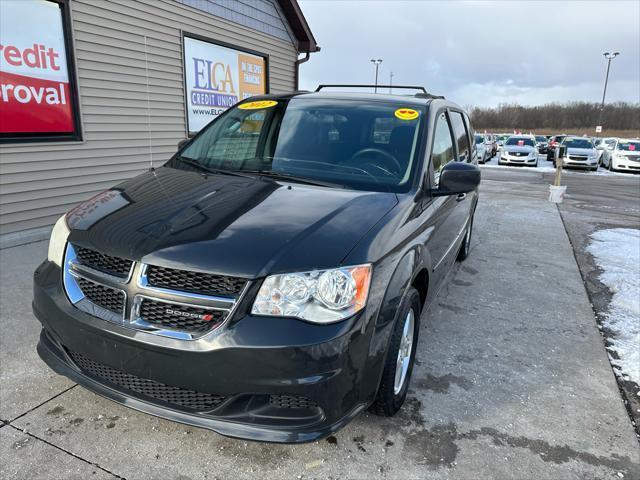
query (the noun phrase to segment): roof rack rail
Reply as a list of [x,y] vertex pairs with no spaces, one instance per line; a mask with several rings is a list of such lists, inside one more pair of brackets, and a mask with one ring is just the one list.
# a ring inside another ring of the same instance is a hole
[[433,99],[445,99],[445,97],[441,95],[436,95],[428,93],[417,93],[413,96],[420,98]]
[[385,85],[377,84],[379,85],[369,84],[321,84],[316,88],[315,92],[319,92],[321,90],[325,88],[342,88],[346,87],[351,88],[377,88],[386,89],[390,88],[397,89],[407,89],[420,90],[423,94],[428,95],[428,93],[424,87],[420,86],[398,85]]

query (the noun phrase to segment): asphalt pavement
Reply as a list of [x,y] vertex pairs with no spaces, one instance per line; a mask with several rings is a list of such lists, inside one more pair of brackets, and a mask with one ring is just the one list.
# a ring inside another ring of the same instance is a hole
[[354,478],[423,479],[440,478],[553,479],[640,478],[640,448],[616,384],[583,280],[558,208],[547,202],[547,179],[499,178],[485,168],[470,257],[451,272],[448,282],[428,311],[423,312],[417,362],[406,405],[396,417],[383,419],[366,413],[329,439],[305,445],[262,444],[224,438],[212,432],[166,421],[116,405],[52,373],[34,353],[40,327],[30,311],[31,273],[47,252],[44,242],[1,250],[0,357],[0,478],[156,478],[169,479],[234,478]]

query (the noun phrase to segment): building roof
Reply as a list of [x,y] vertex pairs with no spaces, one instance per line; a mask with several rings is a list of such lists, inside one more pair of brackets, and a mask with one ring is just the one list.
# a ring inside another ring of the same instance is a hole
[[320,48],[316,41],[303,13],[298,4],[297,0],[276,0],[285,16],[295,36],[298,43],[298,52],[316,52],[320,50]]

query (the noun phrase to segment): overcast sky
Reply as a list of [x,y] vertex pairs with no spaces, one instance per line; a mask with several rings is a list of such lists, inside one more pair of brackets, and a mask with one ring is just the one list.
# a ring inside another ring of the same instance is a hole
[[378,83],[388,83],[392,71],[394,84],[421,84],[433,93],[442,94],[462,105],[494,106],[505,102],[532,105],[553,102],[580,101],[601,102],[606,66],[603,51],[620,51],[621,55],[612,62],[606,101],[640,102],[640,1],[421,1],[355,1],[299,0],[301,6],[322,51],[311,55],[311,60],[301,66],[301,89],[314,89],[318,83],[374,83],[374,68],[370,58],[383,58]]

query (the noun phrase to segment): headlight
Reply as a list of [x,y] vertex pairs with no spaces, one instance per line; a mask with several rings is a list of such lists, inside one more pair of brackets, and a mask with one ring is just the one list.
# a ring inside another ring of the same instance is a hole
[[48,260],[59,266],[62,265],[65,249],[65,248],[70,231],[67,225],[66,218],[66,213],[56,221],[51,234],[48,251]]
[[327,270],[273,275],[267,277],[261,287],[254,302],[251,313],[257,315],[294,317],[317,323],[325,324],[340,321],[358,312],[366,305],[371,275],[371,265],[360,265],[351,267],[346,267]]

